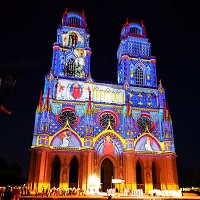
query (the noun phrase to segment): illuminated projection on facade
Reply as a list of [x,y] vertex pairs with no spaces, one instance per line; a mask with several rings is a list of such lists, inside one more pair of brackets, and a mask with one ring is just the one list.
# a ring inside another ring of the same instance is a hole
[[56,88],[56,99],[59,100],[73,100],[84,101],[88,101],[89,96],[88,93],[88,89],[92,90],[93,92],[91,95],[91,100],[95,102],[103,102],[111,104],[111,103],[120,104],[124,104],[125,100],[125,91],[121,88],[114,87],[111,85],[94,84],[77,81],[75,82],[71,80],[61,79],[57,81]]
[[151,54],[151,47],[143,22],[126,22],[121,31],[119,46],[117,52],[117,76],[118,83],[95,82],[92,77],[90,62],[92,52],[89,46],[90,35],[87,28],[86,17],[83,13],[65,10],[63,14],[62,23],[57,30],[57,40],[53,45],[53,56],[51,70],[45,77],[44,89],[41,93],[36,111],[32,145],[30,150],[31,155],[28,185],[31,189],[41,191],[43,187],[48,188],[57,187],[61,188],[76,187],[82,188],[86,191],[105,191],[110,188],[111,179],[119,180],[124,184],[112,185],[123,192],[123,188],[142,189],[144,193],[152,189],[178,189],[178,182],[176,166],[176,157],[172,122],[165,96],[165,91],[161,82],[157,83],[156,68],[156,59]]

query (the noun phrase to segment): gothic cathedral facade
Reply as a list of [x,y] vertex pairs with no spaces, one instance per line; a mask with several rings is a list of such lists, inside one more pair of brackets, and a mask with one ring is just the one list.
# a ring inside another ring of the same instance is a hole
[[35,116],[35,121],[32,145],[30,149],[30,163],[28,181],[29,188],[40,191],[44,188],[61,187],[59,188],[77,187],[87,190],[100,191],[106,191],[107,188],[116,187],[122,192],[124,188],[141,189],[146,193],[153,189],[179,189],[178,181],[174,140],[172,122],[165,96],[165,91],[161,82],[157,83],[156,66],[156,59],[151,54],[151,45],[147,37],[143,22],[131,22],[127,20],[121,31],[120,40],[117,52],[117,83],[95,82],[92,77],[90,63],[92,51],[89,45],[90,36],[84,12],[69,11],[66,9],[63,14],[62,23],[57,30],[57,40],[53,45],[53,52],[52,65],[50,71],[45,77],[44,91],[41,93]]

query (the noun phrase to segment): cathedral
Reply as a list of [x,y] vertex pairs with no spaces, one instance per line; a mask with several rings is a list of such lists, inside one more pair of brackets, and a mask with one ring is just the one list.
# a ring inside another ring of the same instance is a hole
[[176,160],[177,156],[175,152],[174,136],[172,122],[163,87],[161,81],[157,82],[156,65],[156,57],[151,55],[151,46],[143,22],[133,21],[127,21],[121,29],[119,45],[117,51],[117,83],[107,83],[93,80],[91,72],[91,59],[92,51],[89,44],[90,37],[84,12],[69,11],[65,9],[62,18],[62,22],[57,29],[57,40],[53,45],[52,65],[49,72],[45,76],[44,90],[41,92],[35,115],[35,120],[32,143],[30,150],[30,163],[28,179],[28,187],[32,190],[40,192],[44,188],[68,188],[72,187],[81,188],[86,191],[105,191],[109,188],[117,188],[122,193],[124,188],[142,189],[145,194],[151,189],[170,190],[179,190]]

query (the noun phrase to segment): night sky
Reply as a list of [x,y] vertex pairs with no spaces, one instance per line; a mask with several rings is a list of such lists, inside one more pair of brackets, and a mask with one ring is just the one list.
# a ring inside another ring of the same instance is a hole
[[168,103],[173,124],[175,144],[175,149],[178,156],[177,163],[186,168],[200,169],[200,161],[199,157],[200,151],[200,128],[199,116],[200,110],[200,92],[199,88],[200,72],[199,68],[200,26],[199,22],[200,16],[199,12],[200,8],[198,1],[176,1],[160,0],[156,1],[112,0],[92,0],[88,1],[76,0],[42,0],[28,1],[23,0],[19,1],[5,1],[0,10],[0,40],[1,44],[0,53],[0,70],[13,70],[17,75],[17,81],[13,89],[8,96],[4,99],[3,104],[7,109],[12,111],[11,116],[0,111],[0,157],[4,158],[10,163],[17,162],[24,168],[24,176],[28,176],[28,170],[30,159],[30,149],[32,141],[36,107],[39,100],[40,92],[44,87],[44,77],[50,70],[52,59],[53,48],[53,43],[56,42],[58,24],[61,24],[62,16],[65,6],[70,10],[76,10],[80,12],[84,9],[87,20],[87,24],[90,34],[90,46],[92,51],[91,64],[91,74],[94,80],[117,81],[117,59],[116,55],[118,46],[120,41],[120,32],[122,27],[125,23],[127,18],[131,21],[135,20],[139,21],[143,20],[145,25],[147,34],[152,46],[152,55],[156,57],[157,63],[157,80],[161,80],[166,93],[166,99]]

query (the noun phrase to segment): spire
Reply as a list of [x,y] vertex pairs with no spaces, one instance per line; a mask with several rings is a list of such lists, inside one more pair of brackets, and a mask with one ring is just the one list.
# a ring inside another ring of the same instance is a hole
[[85,15],[85,10],[83,8],[82,13],[82,15]]
[[160,78],[158,88],[162,88],[162,82]]
[[127,91],[130,86],[127,76],[124,83],[124,87]]
[[86,114],[92,114],[92,110],[91,101],[91,91],[90,87],[88,87],[89,97],[88,102],[88,106],[86,112]]
[[164,120],[167,119],[166,116],[166,105],[165,105],[163,110],[164,110],[163,118]]
[[168,102],[167,103],[167,108],[168,114],[167,119],[171,122],[172,121],[169,109]]
[[94,81],[91,76],[91,73],[89,73],[86,79],[87,80],[85,81],[90,83]]
[[161,95],[164,91],[164,89],[162,85],[161,78],[159,81],[158,90],[160,93]]
[[163,110],[164,110],[163,117],[164,120],[167,120],[172,121],[169,109],[168,104],[169,103],[166,103]]
[[44,110],[45,108],[48,112],[51,108],[50,105],[49,95],[50,91],[50,88],[48,88],[47,96],[46,97],[46,101],[44,106]]
[[42,110],[42,90],[41,90],[39,102],[39,106],[38,104],[39,108],[40,113]]

